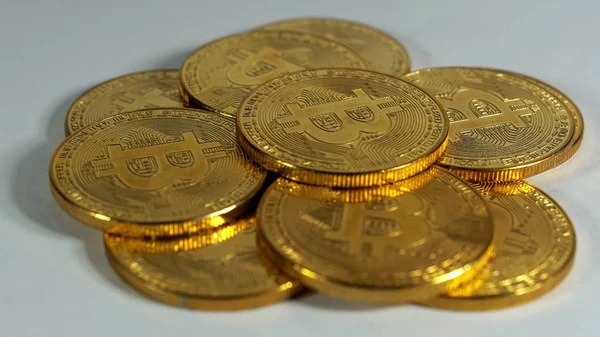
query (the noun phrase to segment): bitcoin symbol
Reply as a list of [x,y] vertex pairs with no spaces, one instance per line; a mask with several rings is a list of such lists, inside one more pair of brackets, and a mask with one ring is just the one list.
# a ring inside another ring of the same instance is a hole
[[390,128],[391,120],[386,116],[403,110],[391,97],[386,97],[373,99],[362,89],[353,89],[354,97],[330,103],[321,104],[303,108],[297,103],[285,105],[292,115],[276,119],[282,125],[286,133],[304,132],[319,141],[336,144],[345,144],[358,140],[362,133],[369,133],[374,134],[382,132]]
[[[280,57],[276,51],[270,47],[266,47],[255,53],[252,53],[242,49],[233,54],[229,55],[228,59],[236,63],[228,72],[227,77],[234,83],[245,86],[255,86],[282,75],[286,73],[302,70],[303,68]],[[303,48],[296,48],[286,52],[303,52],[310,50]]]
[[[475,129],[487,128],[500,125],[509,124],[515,127],[528,127],[532,115],[539,110],[539,106],[533,101],[526,99],[501,99],[490,93],[485,91],[470,89],[465,90],[461,90],[450,100],[446,100],[445,95],[438,95],[447,109],[449,118],[451,123],[451,132],[448,139],[452,142],[461,142],[461,135],[468,135]],[[497,142],[503,144],[512,141],[511,139],[504,139]]]
[[426,221],[424,211],[425,205],[422,199],[412,194],[402,196],[401,207],[395,199],[389,199],[379,203],[361,204],[346,204],[343,209],[339,231],[333,232],[326,232],[325,237],[332,240],[348,242],[348,254],[355,255],[359,254],[368,246],[372,257],[382,257],[388,246],[395,245],[414,246],[423,241],[430,233],[430,227]]
[[537,244],[530,235],[526,234],[523,230],[525,224],[518,220],[519,218],[526,219],[529,217],[518,217],[508,209],[522,209],[522,206],[517,204],[515,206],[507,208],[496,200],[492,200],[488,204],[496,226],[496,242],[498,242],[500,255],[505,256],[521,256],[527,254],[534,254],[538,248]]
[[123,93],[116,95],[111,104],[115,105],[120,108],[121,111],[132,111],[147,107],[163,107],[180,106],[180,104],[164,96],[164,92],[162,90],[155,88],[144,94],[143,95],[131,93]]
[[156,190],[171,185],[175,179],[186,180],[197,180],[207,173],[208,165],[208,160],[226,156],[220,143],[216,142],[199,143],[192,132],[183,132],[181,141],[130,149],[123,149],[121,145],[107,145],[107,158],[91,161],[92,166],[96,169],[96,177],[116,176],[126,185],[134,189],[147,190]]

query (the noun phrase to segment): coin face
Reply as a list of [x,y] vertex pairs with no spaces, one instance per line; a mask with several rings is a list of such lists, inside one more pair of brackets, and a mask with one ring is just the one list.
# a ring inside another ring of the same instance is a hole
[[186,252],[170,252],[159,254],[152,254],[122,250],[112,246],[110,241],[105,241],[107,254],[116,272],[127,282],[140,291],[158,300],[174,305],[203,310],[235,310],[262,306],[284,300],[302,289],[300,283],[284,276],[257,250],[254,223],[245,230],[227,241]]
[[576,240],[573,226],[564,210],[553,200],[542,191],[525,182],[509,183],[483,187],[484,196],[487,201],[496,224],[496,238],[497,256],[487,268],[472,281],[439,297],[424,303],[428,305],[452,309],[473,310],[497,309],[527,302],[546,293],[561,282],[572,266],[576,247]]
[[301,31],[320,35],[324,37],[341,43],[349,47],[365,60],[367,69],[397,76],[401,76],[410,70],[410,58],[407,51],[401,43],[389,35],[373,27],[361,23],[344,20],[328,18],[301,18],[296,19],[274,22],[261,27],[259,29],[274,30],[286,30]]
[[56,151],[50,165],[50,175],[55,197],[65,210],[84,223],[118,234],[129,235],[170,236],[190,233],[204,228],[220,226],[226,222],[227,218],[243,211],[261,188],[266,177],[266,172],[249,161],[235,140],[235,121],[206,111],[187,109],[148,109],[116,115],[91,124],[65,140]]
[[576,129],[574,117],[581,115],[572,104],[565,104],[565,97],[558,92],[518,74],[498,70],[477,68],[431,68],[410,73],[403,78],[421,87],[429,93],[435,96],[446,109],[450,122],[449,144],[446,152],[439,162],[466,179],[480,181],[504,181],[521,179],[549,169],[565,161],[574,153],[571,142]]
[[238,113],[238,138],[244,149],[261,165],[290,179],[311,184],[342,187],[354,187],[378,185],[404,179],[425,169],[440,157],[445,147],[448,129],[448,120],[439,104],[419,88],[393,77],[369,71],[348,69],[316,69],[290,74],[263,84],[251,93],[243,102]]
[[[485,202],[468,184],[445,170],[434,167],[405,181],[385,186],[365,189],[341,190],[289,182],[281,178],[268,188],[260,202],[258,213],[259,235],[272,259],[282,270],[312,288],[330,295],[355,300],[375,302],[400,302],[434,297],[457,282],[471,278],[492,255],[493,223]],[[348,194],[356,195],[349,199]]]
[[179,70],[152,70],[128,74],[115,78],[95,86],[74,101],[67,114],[65,129],[68,135],[88,125],[110,116],[120,113],[143,109],[156,108],[177,108],[184,107],[184,103],[179,93]]
[[208,43],[192,53],[184,62],[181,71],[181,86],[184,98],[191,105],[201,107],[235,117],[239,105],[251,89],[267,81],[287,73],[309,68],[334,67],[362,68],[365,64],[360,57],[347,47],[337,42],[306,33],[289,31],[257,31],[243,34],[230,36]]

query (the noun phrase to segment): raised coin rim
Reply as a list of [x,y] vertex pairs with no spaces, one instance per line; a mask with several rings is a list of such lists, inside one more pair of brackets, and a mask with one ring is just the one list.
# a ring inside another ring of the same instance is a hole
[[[481,296],[461,297],[444,294],[434,298],[418,303],[425,306],[453,310],[475,311],[496,310],[511,307],[527,303],[546,294],[558,286],[564,280],[571,270],[574,263],[577,247],[576,232],[572,221],[562,206],[554,199],[544,191],[536,186],[523,180],[521,183],[525,184],[542,194],[555,205],[564,216],[573,234],[573,246],[568,258],[565,263],[558,272],[543,282],[541,287],[522,295],[516,296],[507,293],[489,296]],[[494,264],[493,260],[489,263]]]
[[78,102],[85,99],[89,99],[85,96],[87,96],[93,91],[102,86],[109,84],[113,82],[117,82],[131,76],[139,75],[143,75],[148,73],[152,73],[173,72],[174,76],[174,80],[179,78],[179,69],[151,69],[148,70],[133,72],[118,76],[104,81],[93,86],[83,93],[76,98],[72,103],[67,111],[65,119],[64,128],[66,138],[67,137],[76,132],[86,127],[87,125],[80,128],[76,130],[73,129],[70,122],[71,117],[74,113],[74,109]]
[[297,281],[290,279],[274,288],[266,292],[245,295],[243,296],[195,296],[158,287],[132,273],[128,267],[122,264],[109,244],[104,240],[105,252],[110,264],[117,274],[127,283],[142,294],[164,303],[171,305],[193,309],[212,311],[231,311],[255,308],[283,301],[293,296],[302,290],[302,285]]
[[549,170],[565,162],[572,157],[581,145],[583,137],[584,123],[582,114],[578,107],[573,103],[571,99],[559,90],[544,82],[529,76],[514,72],[501,69],[484,67],[458,67],[434,67],[419,69],[404,75],[402,78],[419,72],[438,69],[468,69],[490,71],[500,74],[506,74],[523,79],[541,87],[555,96],[563,103],[570,114],[574,125],[572,134],[569,140],[564,146],[548,157],[526,164],[517,165],[507,168],[500,169],[484,168],[473,168],[441,164],[439,164],[457,175],[469,181],[479,181],[484,182],[488,181],[505,182],[521,180]]
[[[323,275],[300,264],[292,261],[277,250],[269,240],[264,236],[261,224],[261,216],[263,205],[262,201],[258,206],[257,217],[258,224],[257,231],[257,245],[262,249],[272,262],[286,274],[292,278],[300,280],[305,286],[332,296],[350,300],[386,304],[416,302],[434,298],[441,293],[452,289],[473,279],[482,268],[487,265],[495,253],[494,234],[490,238],[489,246],[482,251],[478,258],[462,267],[462,274],[451,272],[446,274],[429,283],[424,283],[415,288],[400,289],[392,287],[374,287],[351,284]],[[467,186],[472,188],[470,184],[457,176],[453,175]],[[266,190],[264,196],[276,185],[276,181]],[[436,166],[436,169],[452,175],[449,171]],[[484,204],[491,219],[487,203]],[[477,191],[472,191],[483,200]],[[490,219],[490,226],[494,225]]]
[[[185,58],[179,71],[180,93],[186,105],[191,107],[195,107],[198,109],[210,111],[229,118],[236,118],[237,113],[232,115],[214,108],[204,103],[198,98],[194,94],[190,88],[188,82],[184,80],[184,70],[186,65],[190,63],[192,58],[202,49],[210,45],[218,43],[228,39],[248,35],[267,32],[280,33],[288,33],[296,35],[303,35],[312,37],[320,40],[332,42],[347,49],[347,51],[357,57],[357,59],[361,61],[363,68],[356,68],[359,69],[365,69],[365,60],[352,49],[344,44],[337,41],[325,38],[318,34],[292,30],[252,30],[249,31],[231,34],[220,38],[209,41],[194,50]],[[313,70],[317,68],[309,68]],[[262,84],[257,86],[258,87],[262,86]],[[252,93],[254,89],[249,92]]]
[[[253,209],[259,200],[267,178],[267,172],[262,169],[262,176],[253,194],[248,194],[244,200],[202,217],[172,222],[131,222],[109,217],[100,213],[96,213],[77,204],[65,197],[56,184],[52,173],[58,152],[71,137],[85,131],[88,127],[84,127],[62,141],[56,149],[50,162],[49,169],[50,189],[55,199],[64,211],[77,220],[89,226],[100,229],[112,234],[134,237],[158,237],[177,236],[197,233],[203,230],[218,227],[234,221],[240,216]],[[208,111],[188,108],[156,108],[131,111],[107,117],[96,123],[100,123],[104,120],[113,119],[121,115],[142,111],[185,110],[199,111],[209,114],[214,114]],[[221,116],[230,122],[232,120]]]
[[[448,143],[449,121],[443,107],[438,100],[419,87],[391,75],[369,70],[348,68],[314,68],[291,73],[276,78],[258,86],[249,93],[239,107],[236,120],[237,126],[237,140],[244,150],[259,164],[267,169],[293,181],[314,185],[333,187],[351,188],[376,186],[399,181],[415,175],[430,167],[440,158],[445,151]],[[436,144],[432,146],[429,152],[422,155],[411,162],[398,166],[386,169],[381,169],[357,173],[345,173],[303,168],[281,160],[258,147],[243,130],[243,121],[240,117],[243,113],[246,102],[258,91],[274,82],[305,72],[326,72],[328,71],[345,71],[371,73],[401,81],[416,88],[435,102],[442,113],[442,118],[444,122],[443,129]]]

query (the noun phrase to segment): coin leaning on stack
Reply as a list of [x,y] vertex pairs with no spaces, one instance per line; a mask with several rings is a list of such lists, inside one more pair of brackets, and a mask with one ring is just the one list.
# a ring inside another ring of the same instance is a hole
[[67,138],[59,145],[49,166],[52,193],[62,209],[84,224],[103,230],[107,256],[115,271],[130,285],[151,297],[170,304],[205,310],[231,310],[259,307],[295,296],[303,287],[348,300],[393,304],[410,302],[456,310],[481,310],[502,308],[530,301],[557,286],[573,265],[576,243],[574,228],[565,211],[545,193],[522,179],[551,169],[569,159],[579,149],[583,134],[583,117],[578,109],[561,91],[527,76],[490,68],[430,68],[411,72],[408,52],[396,39],[368,25],[338,19],[308,18],[269,23],[252,31],[209,42],[190,54],[179,70],[153,70],[125,75],[100,84],[80,96],[68,110],[65,127]]

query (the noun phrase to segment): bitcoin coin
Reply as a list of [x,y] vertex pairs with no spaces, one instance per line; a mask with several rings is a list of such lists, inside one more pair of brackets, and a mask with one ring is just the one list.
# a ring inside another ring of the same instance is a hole
[[239,105],[250,91],[256,86],[284,74],[308,68],[327,67],[340,67],[361,68],[365,66],[363,60],[347,47],[337,42],[306,33],[289,31],[257,31],[243,34],[230,36],[208,43],[192,53],[184,62],[181,71],[181,89],[184,99],[191,105],[222,113],[228,116],[235,117]]
[[410,58],[407,51],[401,43],[389,35],[373,27],[361,23],[344,20],[328,18],[301,18],[270,23],[259,28],[270,30],[286,30],[301,31],[320,35],[324,37],[341,43],[349,47],[365,60],[367,69],[376,71],[396,76],[400,76],[406,73],[410,70]]
[[65,140],[56,151],[50,165],[51,187],[56,200],[71,215],[82,222],[118,235],[131,236],[174,236],[193,233],[203,229],[221,226],[243,213],[250,207],[266,178],[266,171],[251,163],[235,140],[235,121],[207,111],[181,109],[149,109],[115,115],[89,125]]
[[550,85],[539,80],[525,75],[515,74],[535,83],[559,99],[566,109],[572,113],[574,124],[574,132],[570,143],[561,155],[565,158],[565,161],[573,156],[581,146],[583,138],[584,124],[584,120],[580,110],[566,95]]
[[[314,289],[336,297],[371,302],[392,303],[431,298],[461,282],[468,280],[491,258],[494,229],[491,216],[483,198],[465,182],[447,171],[434,167],[418,175],[401,182],[385,186],[341,191],[327,187],[314,186],[288,182],[281,178],[269,187],[261,199],[258,210],[259,244],[274,263],[291,277]],[[339,196],[353,193],[371,197],[360,202],[346,202],[351,198]]]
[[256,246],[255,226],[253,222],[247,229],[227,241],[186,252],[168,252],[160,254],[153,254],[121,250],[111,245],[111,241],[105,241],[107,254],[114,269],[126,282],[143,293],[160,301],[173,305],[202,310],[235,310],[262,306],[281,301],[297,293],[301,288],[300,283],[291,279],[280,273],[264,255],[260,253]]
[[175,237],[158,238],[150,239],[123,236],[106,233],[104,235],[104,239],[108,246],[113,247],[114,250],[134,252],[153,253],[162,253],[169,252],[188,251],[219,243],[230,239],[248,227],[254,220],[254,215],[250,218],[246,217],[218,227],[204,230],[191,235],[187,235]]
[[152,70],[128,74],[109,80],[94,87],[75,100],[68,111],[65,126],[65,131],[68,135],[94,122],[115,114],[149,108],[177,108],[184,107],[184,103],[179,93],[179,70]]
[[[403,78],[421,87],[429,93],[435,96],[446,109],[450,122],[449,144],[446,152],[438,162],[464,178],[474,181],[508,181],[522,179],[552,168],[565,161],[572,156],[580,144],[583,126],[580,112],[566,97],[555,89],[519,74],[499,70],[478,68],[430,68],[407,74]],[[578,140],[572,138],[578,134]]]
[[353,69],[315,69],[289,74],[261,85],[246,97],[240,108],[237,118],[238,140],[242,146],[259,164],[287,178],[304,183],[340,187],[361,187],[385,184],[407,178],[424,170],[439,158],[446,146],[449,123],[444,111],[436,101],[420,89],[394,77],[369,71]]
[[476,310],[499,309],[527,302],[548,292],[560,283],[567,274],[573,263],[576,246],[576,239],[573,226],[564,210],[544,192],[525,182],[483,186],[483,192],[495,221],[497,257],[472,281],[424,304],[432,306],[460,310]]

